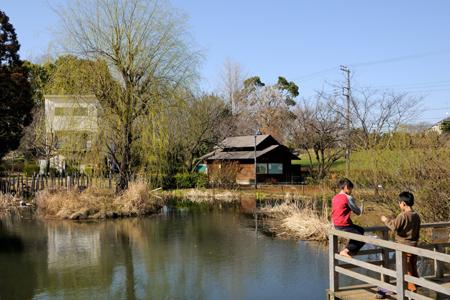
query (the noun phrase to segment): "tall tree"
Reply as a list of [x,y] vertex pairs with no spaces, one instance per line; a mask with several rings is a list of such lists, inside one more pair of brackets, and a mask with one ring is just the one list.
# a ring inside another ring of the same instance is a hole
[[239,63],[233,61],[228,59],[224,62],[221,74],[221,80],[222,80],[220,88],[223,97],[231,108],[232,113],[238,113],[241,100],[240,97],[240,92],[243,88],[243,82],[244,80],[242,68]]
[[281,142],[285,142],[288,130],[289,120],[293,119],[292,109],[296,103],[295,98],[299,95],[298,86],[293,82],[288,82],[285,78],[280,76],[276,84],[271,85],[267,85],[261,81],[260,77],[254,76],[244,80],[244,87],[241,91],[242,104],[239,113],[236,117],[238,133],[245,134],[253,134],[256,128],[259,127],[263,133],[272,135]]
[[120,176],[117,186],[119,191],[127,188],[128,182],[135,171],[133,151],[140,151],[136,145],[141,137],[139,132],[140,124],[148,115],[162,97],[170,97],[173,91],[193,79],[198,54],[190,50],[183,25],[183,20],[176,11],[163,1],[149,0],[102,0],[86,1],[72,0],[61,14],[63,25],[71,46],[70,50],[92,59],[100,59],[106,62],[115,80],[113,84],[107,82],[99,87],[95,94],[101,103],[104,115],[108,122],[107,143],[109,153],[119,168]]
[[336,103],[336,99],[332,97],[326,96],[322,93],[318,93],[313,102],[309,103],[305,101],[301,106],[297,105],[294,111],[295,119],[291,125],[291,147],[300,149],[307,154],[309,163],[308,167],[311,175],[314,179],[323,179],[327,174],[332,165],[344,155],[344,147],[343,134],[345,131],[345,118],[341,115],[336,113],[333,107]]
[[28,73],[21,60],[18,53],[20,47],[15,30],[8,17],[3,11],[0,11],[0,158],[4,156],[8,151],[16,149],[19,145],[23,132],[24,127],[28,125],[32,119],[32,114],[33,102],[30,84],[28,80]]

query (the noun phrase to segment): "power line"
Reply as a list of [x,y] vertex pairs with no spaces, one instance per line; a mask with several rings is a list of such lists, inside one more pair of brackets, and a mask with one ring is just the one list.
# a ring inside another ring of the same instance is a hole
[[[431,56],[450,54],[450,48],[445,50],[419,53],[403,56],[389,58],[378,60],[369,61],[350,64],[348,66],[355,68],[368,66],[380,64],[390,63],[400,61],[416,59]],[[333,71],[337,71],[337,66],[333,67],[327,68],[317,71],[294,78],[294,80],[301,80],[306,81],[311,79],[319,75],[327,73]]]
[[363,66],[367,66],[380,64],[389,63],[400,61],[407,60],[415,59],[430,56],[441,55],[450,53],[449,49],[445,50],[431,52],[427,52],[409,55],[390,58],[379,60],[370,61],[357,63],[353,64],[348,65],[354,68],[355,68]]
[[435,87],[450,86],[450,81],[437,81],[433,82],[413,83],[396,84],[392,84],[373,86],[371,87],[378,88],[387,88],[394,87],[403,88],[401,87],[408,88],[412,88]]

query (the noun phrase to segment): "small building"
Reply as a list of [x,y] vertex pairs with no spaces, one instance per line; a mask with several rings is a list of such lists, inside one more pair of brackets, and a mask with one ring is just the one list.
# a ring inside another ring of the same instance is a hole
[[[47,166],[48,160],[50,163],[50,167],[61,171],[65,169],[65,163],[66,157],[59,152],[74,152],[72,153],[88,151],[91,149],[93,141],[98,133],[98,119],[100,111],[100,106],[98,101],[94,95],[44,95],[45,101],[45,136],[47,148],[58,154],[52,156],[49,160],[43,159],[39,160],[40,168],[40,172],[43,173]],[[80,168],[84,168],[83,164]]]
[[440,121],[430,128],[430,131],[435,132],[439,134],[442,134],[444,130],[444,126],[447,126],[447,128],[449,127],[450,119],[450,117],[448,117]]
[[282,145],[270,135],[258,135],[256,136],[243,136],[229,137],[216,146],[214,151],[207,154],[200,158],[206,167],[206,171],[209,175],[220,170],[226,166],[232,165],[235,170],[236,183],[244,185],[254,184],[255,178],[255,155],[256,157],[256,174],[258,183],[291,183],[300,182],[300,165],[292,165],[292,161],[301,159],[292,153],[286,146]]

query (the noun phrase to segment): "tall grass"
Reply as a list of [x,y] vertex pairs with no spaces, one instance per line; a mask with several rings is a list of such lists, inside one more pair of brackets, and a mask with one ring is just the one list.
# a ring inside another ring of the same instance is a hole
[[0,217],[3,217],[17,210],[17,208],[21,200],[17,198],[10,194],[6,194],[0,193]]
[[134,182],[129,184],[128,189],[121,195],[117,196],[110,190],[94,188],[90,188],[82,192],[74,190],[45,190],[38,193],[36,199],[37,212],[39,216],[49,218],[72,219],[82,219],[93,218],[93,219],[143,215],[157,212],[162,206],[162,200],[156,196],[152,195],[147,185],[141,182]]
[[278,237],[290,239],[291,238],[303,240],[327,241],[328,230],[332,227],[327,217],[328,211],[326,204],[320,209],[314,209],[314,205],[312,203],[298,202],[285,203],[287,202],[273,206],[267,206],[262,208],[261,211],[266,216],[275,220],[274,222],[269,222],[269,226],[267,229]]

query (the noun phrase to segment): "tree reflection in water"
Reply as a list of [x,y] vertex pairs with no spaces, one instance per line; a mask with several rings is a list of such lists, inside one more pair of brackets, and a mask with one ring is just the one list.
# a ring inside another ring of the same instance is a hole
[[[0,266],[8,278],[7,282],[0,277],[1,291],[12,294],[18,291],[27,293],[21,298],[74,299],[242,299],[275,296],[305,298],[318,293],[324,294],[327,283],[327,260],[323,251],[314,252],[306,246],[292,241],[282,241],[255,234],[252,221],[235,212],[198,211],[143,218],[89,222],[55,221],[40,222],[32,221],[14,224],[13,228],[23,243],[23,253],[0,253]],[[307,290],[301,288],[301,281],[313,282]],[[25,290],[20,287],[20,281],[27,282]],[[306,269],[315,271],[305,273]]]

